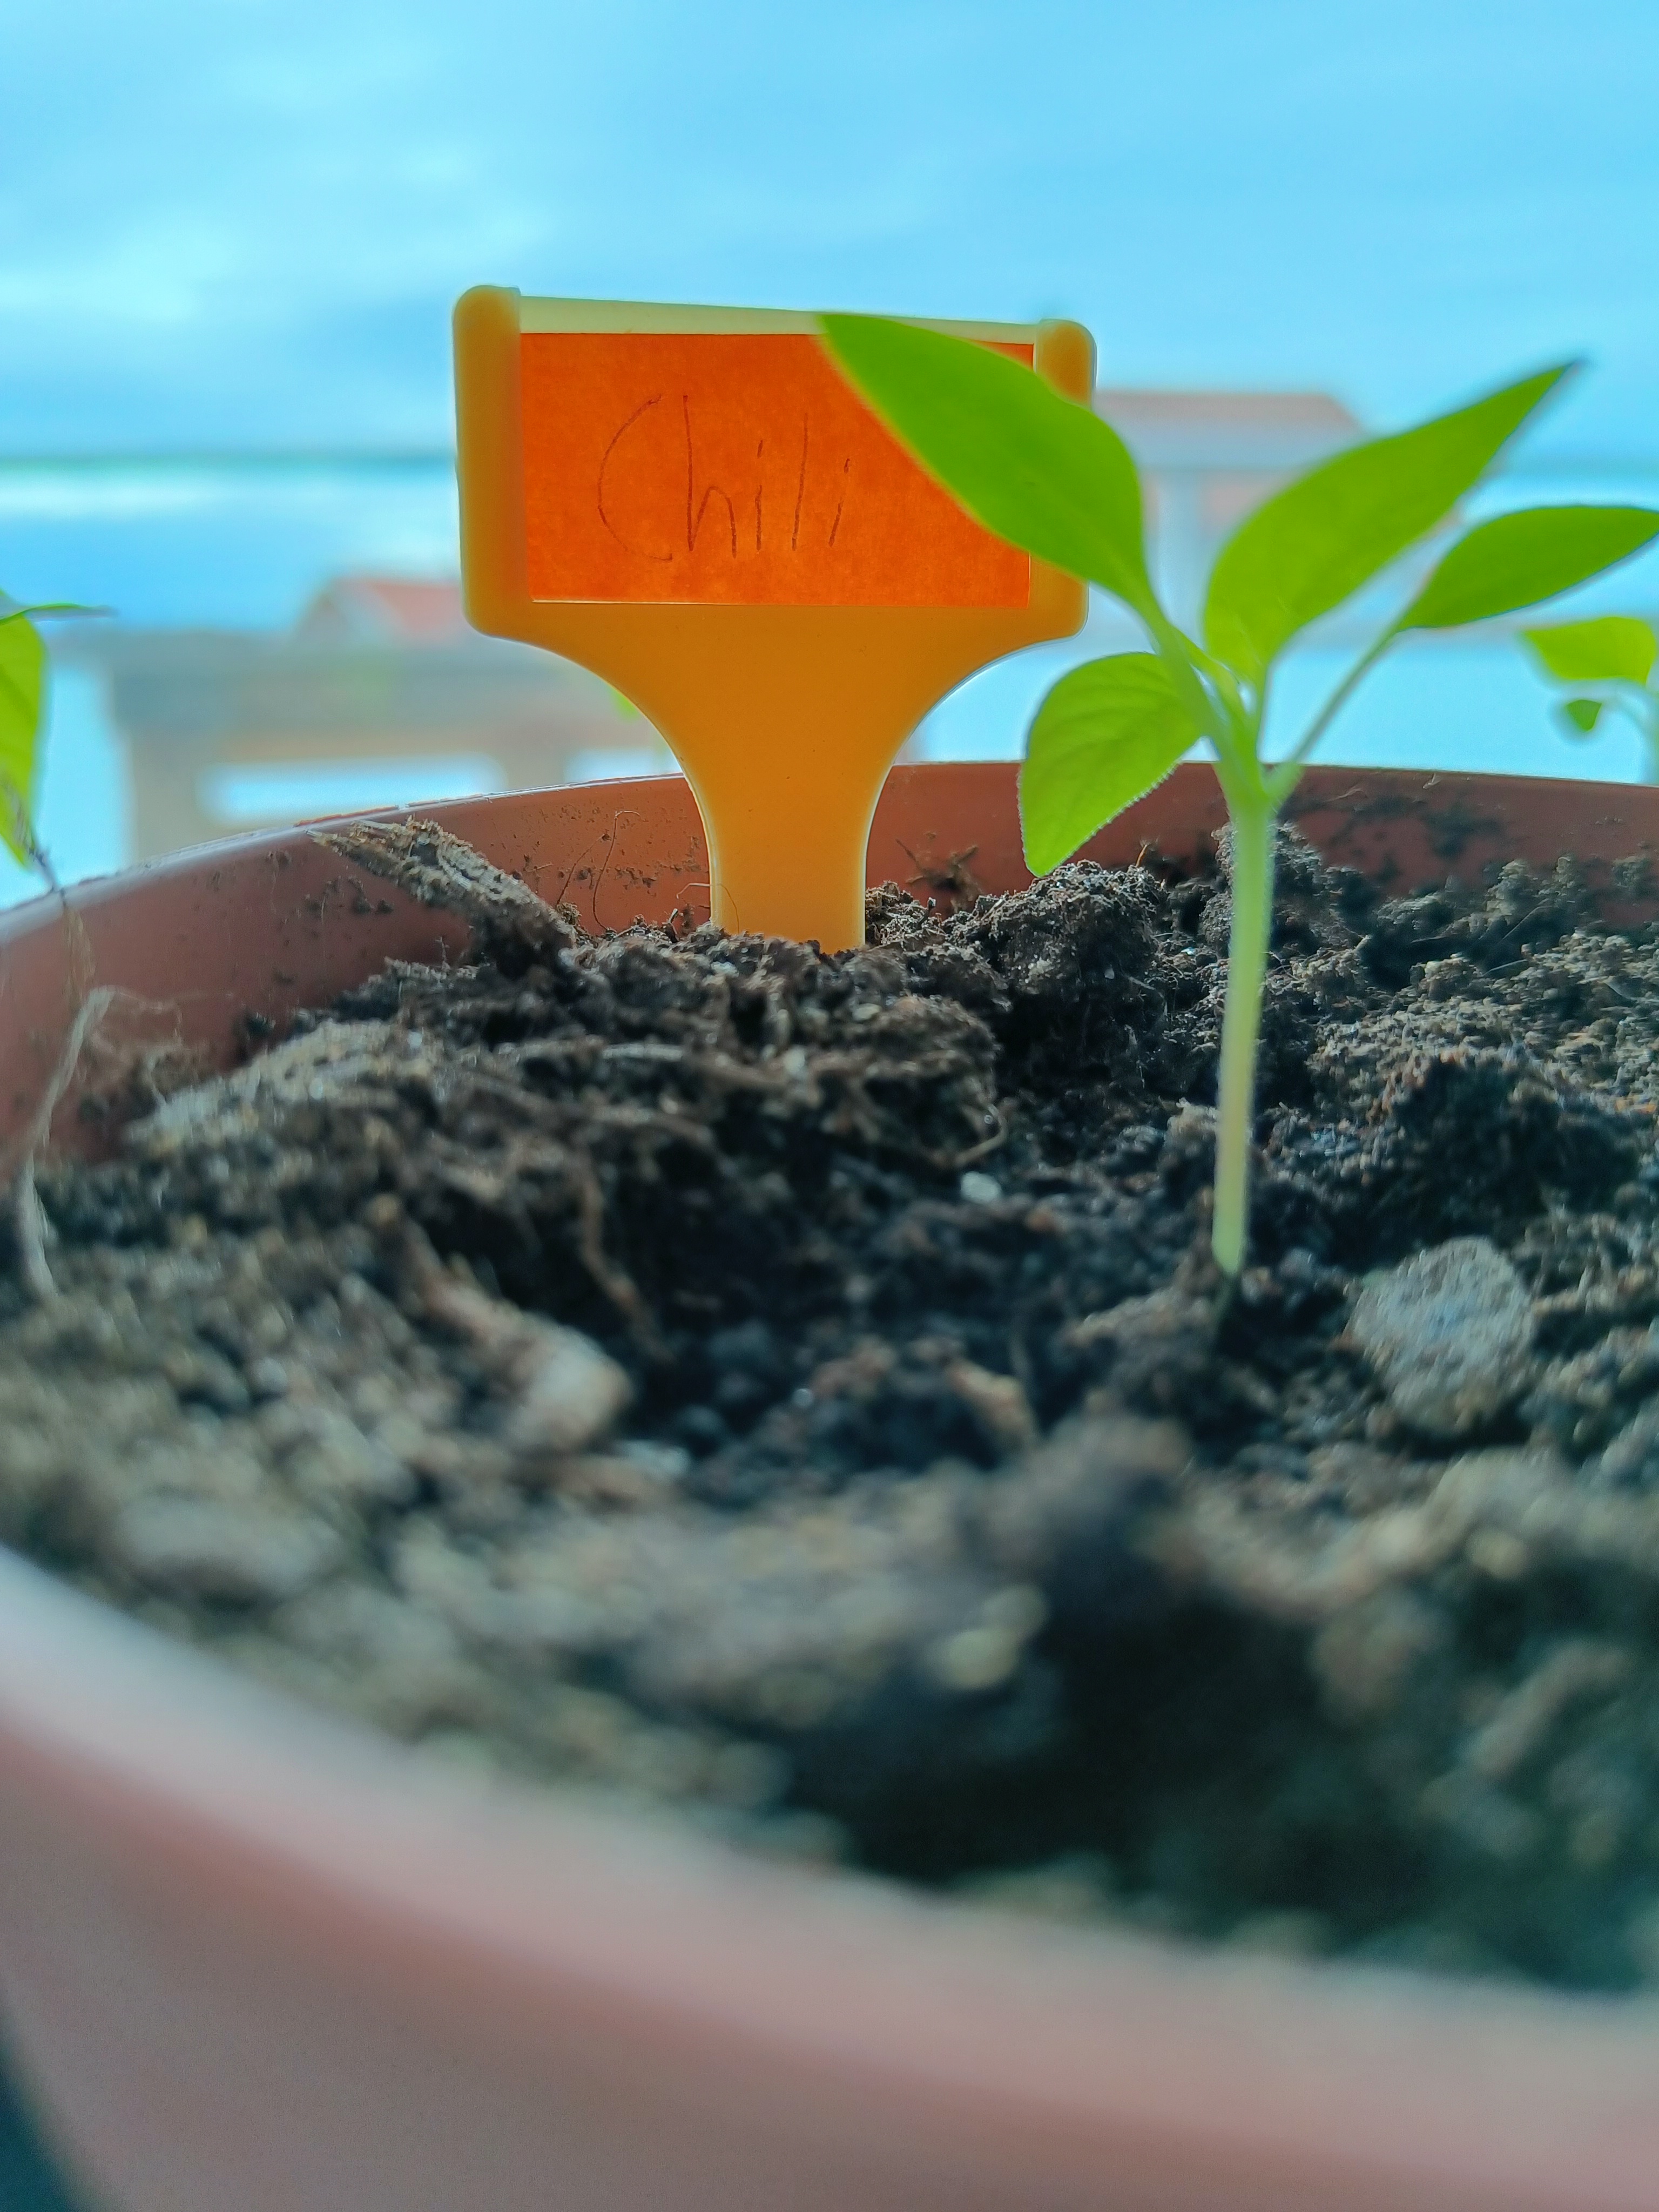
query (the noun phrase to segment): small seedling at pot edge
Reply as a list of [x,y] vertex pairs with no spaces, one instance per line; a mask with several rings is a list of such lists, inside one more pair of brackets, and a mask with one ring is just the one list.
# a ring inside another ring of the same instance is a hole
[[875,318],[833,314],[821,319],[827,349],[857,391],[971,515],[1022,549],[1109,592],[1140,619],[1152,649],[1088,662],[1061,677],[1037,708],[1019,781],[1025,858],[1034,874],[1047,873],[1165,776],[1192,745],[1208,740],[1231,821],[1231,925],[1219,1073],[1212,1248],[1224,1274],[1236,1278],[1244,1261],[1257,1042],[1272,918],[1274,822],[1318,742],[1369,669],[1407,631],[1451,629],[1551,599],[1637,552],[1659,534],[1659,512],[1622,506],[1555,506],[1504,514],[1467,530],[1343,677],[1285,759],[1267,763],[1259,750],[1276,659],[1294,638],[1432,532],[1574,364],[1550,368],[1406,432],[1360,443],[1313,469],[1256,507],[1220,550],[1208,579],[1200,642],[1182,632],[1161,605],[1147,571],[1139,471],[1123,441],[1087,405],[1063,399],[1018,363],[939,332]]
[[1524,630],[1522,638],[1543,677],[1567,688],[1571,694],[1556,708],[1557,723],[1565,735],[1578,740],[1595,733],[1608,714],[1620,714],[1634,724],[1644,741],[1646,781],[1659,784],[1659,687],[1655,681],[1659,640],[1650,623],[1632,617],[1610,616]]
[[88,616],[106,611],[67,604],[14,605],[0,595],[0,841],[21,860],[50,875],[34,831],[34,810],[40,763],[40,739],[45,720],[46,653],[37,618]]

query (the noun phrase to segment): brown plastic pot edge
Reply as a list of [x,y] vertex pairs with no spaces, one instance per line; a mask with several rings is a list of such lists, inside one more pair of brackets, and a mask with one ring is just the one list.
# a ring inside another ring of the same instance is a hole
[[[224,1067],[301,1006],[322,1004],[386,960],[459,957],[467,940],[464,926],[349,869],[317,842],[310,826],[198,848],[67,893],[79,930],[69,928],[56,898],[39,898],[0,915],[0,957],[7,1047],[0,1091],[0,1148],[10,1145],[32,1120],[88,981],[122,990],[124,1032],[177,1037]],[[1516,857],[1543,867],[1571,851],[1599,890],[1613,889],[1617,862],[1641,860],[1659,843],[1659,793],[1640,786],[1317,768],[1298,787],[1290,816],[1328,858],[1408,889]],[[674,776],[448,803],[414,811],[446,826],[596,930],[707,915],[706,861],[696,810],[683,778]],[[920,897],[1025,888],[1013,763],[904,766],[890,775],[870,836],[868,881],[896,881]],[[1084,856],[1116,866],[1153,854],[1180,864],[1206,860],[1225,815],[1212,772],[1185,764],[1085,847]],[[78,1127],[72,1090],[55,1125],[59,1143],[89,1147],[96,1133]],[[1659,914],[1659,894],[1625,898],[1626,918]]]
[[[459,957],[466,942],[463,926],[346,868],[304,827],[196,848],[67,893],[81,931],[68,928],[56,898],[40,898],[0,915],[0,963],[7,1046],[0,1097],[0,1148],[11,1145],[33,1118],[89,978],[129,994],[117,1021],[125,1033],[179,1037],[223,1067],[244,1054],[252,1030],[267,1035],[300,1006],[322,1004],[386,959]],[[1515,856],[1544,867],[1571,851],[1600,890],[1612,887],[1616,862],[1641,859],[1659,843],[1659,795],[1644,787],[1320,768],[1309,772],[1294,799],[1291,817],[1328,858],[1411,889]],[[447,803],[422,810],[597,930],[707,915],[707,876],[700,824],[687,786],[677,776]],[[892,772],[877,813],[866,865],[871,884],[896,880],[919,896],[1022,889],[1031,881],[1022,858],[1012,763],[906,766]],[[1150,852],[1182,864],[1206,859],[1225,816],[1212,771],[1186,764],[1091,842],[1085,856],[1119,866]],[[58,1142],[90,1147],[96,1133],[78,1126],[72,1091],[55,1126]],[[1659,913],[1659,897],[1647,893],[1623,902],[1632,920]]]

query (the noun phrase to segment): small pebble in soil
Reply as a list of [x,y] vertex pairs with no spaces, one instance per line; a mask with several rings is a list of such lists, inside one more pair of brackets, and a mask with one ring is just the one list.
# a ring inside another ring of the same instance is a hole
[[1532,1334],[1531,1301],[1515,1267],[1487,1238],[1471,1237],[1449,1240],[1366,1280],[1354,1304],[1349,1331],[1379,1376],[1393,1410],[1407,1427],[1432,1441],[1452,1442],[1486,1427],[1519,1397],[1528,1380]]

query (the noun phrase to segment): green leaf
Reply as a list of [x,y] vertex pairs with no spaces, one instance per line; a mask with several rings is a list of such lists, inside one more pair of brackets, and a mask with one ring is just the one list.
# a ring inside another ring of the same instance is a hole
[[1149,653],[1127,653],[1086,663],[1060,678],[1043,700],[1031,726],[1019,781],[1019,800],[1026,864],[1038,876],[1057,866],[1121,811],[1164,778],[1201,734],[1162,660]]
[[44,699],[46,655],[41,636],[29,621],[15,614],[0,622],[0,839],[21,860],[31,860],[32,817],[39,759],[39,742]]
[[1604,702],[1592,698],[1580,697],[1563,702],[1557,711],[1559,720],[1563,727],[1563,733],[1571,737],[1586,737],[1593,733],[1602,712]]
[[0,605],[0,623],[28,618],[103,616],[112,611],[109,608],[72,603],[42,603],[38,605]]
[[1632,617],[1611,616],[1525,630],[1522,640],[1546,675],[1570,683],[1622,681],[1645,685],[1659,653],[1659,639],[1649,623]]
[[1573,365],[1565,363],[1534,374],[1467,406],[1407,431],[1354,447],[1309,472],[1257,507],[1222,549],[1210,578],[1203,625],[1208,647],[1248,682],[1259,685],[1270,663],[1292,635],[1343,601],[1432,528],[1480,477],[1504,444]]
[[1396,629],[1444,629],[1489,618],[1555,597],[1634,555],[1659,536],[1659,512],[1628,506],[1563,506],[1535,508],[1500,515],[1474,528],[1450,548],[1398,622]]
[[1062,397],[1032,370],[975,342],[880,318],[834,314],[820,318],[825,345],[840,370],[910,452],[979,522],[1025,551],[1112,592],[1139,614],[1158,606],[1146,569],[1140,485],[1134,462],[1121,439],[1089,407]]

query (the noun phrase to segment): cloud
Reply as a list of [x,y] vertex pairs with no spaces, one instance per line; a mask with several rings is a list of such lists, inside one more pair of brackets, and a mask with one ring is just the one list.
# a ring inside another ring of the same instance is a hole
[[1648,0],[1510,0],[1501,23],[1468,0],[1402,0],[1387,14],[1304,0],[842,0],[830,10],[732,0],[482,0],[83,1],[8,27],[8,79],[30,89],[9,114],[0,169],[0,448],[304,438],[384,442],[447,434],[447,307],[475,280],[599,295],[853,305],[1018,316],[1065,309],[1093,323],[1115,380],[1329,384],[1378,419],[1399,418],[1540,354],[1588,344],[1610,368],[1574,405],[1574,438],[1646,438],[1659,380],[1659,325],[1645,258],[1659,225],[1659,54]]

